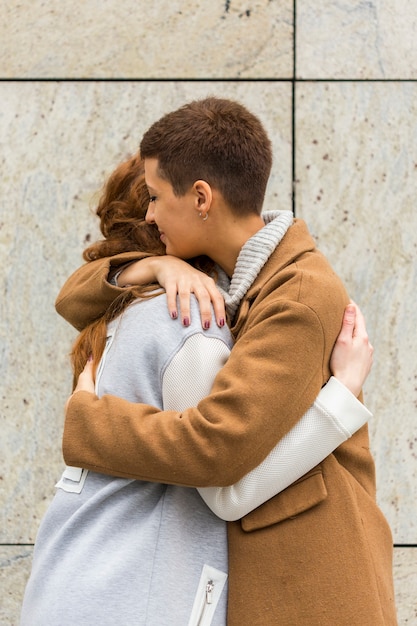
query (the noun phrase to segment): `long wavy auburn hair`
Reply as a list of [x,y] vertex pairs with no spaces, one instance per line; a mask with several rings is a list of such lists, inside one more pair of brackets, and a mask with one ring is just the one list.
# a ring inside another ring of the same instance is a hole
[[[149,256],[165,255],[165,247],[162,243],[156,226],[145,222],[146,213],[149,203],[149,195],[145,182],[143,161],[138,153],[119,165],[110,176],[104,186],[97,206],[96,213],[100,220],[100,229],[104,239],[97,241],[83,251],[83,259],[88,262],[130,251],[140,251]],[[136,299],[153,297],[162,291],[161,286],[154,284],[132,286],[125,289],[114,301],[103,315],[84,329],[73,344],[71,358],[73,373],[73,389],[89,357],[93,357],[95,369],[103,353],[106,341],[106,331],[108,323],[123,312],[126,307]],[[194,266],[208,273],[213,273],[214,263],[206,257],[199,257],[190,261]]]

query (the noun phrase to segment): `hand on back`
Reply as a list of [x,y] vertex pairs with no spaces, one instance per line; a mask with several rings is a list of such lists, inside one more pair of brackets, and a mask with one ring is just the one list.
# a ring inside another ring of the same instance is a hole
[[[159,283],[166,291],[168,309],[170,316],[174,319],[180,318],[184,325],[188,326],[191,320],[190,311],[190,293],[194,294],[199,304],[202,329],[208,329],[212,321],[212,305],[214,310],[217,324],[223,326],[226,318],[224,300],[213,279],[203,272],[198,270],[185,261],[170,255],[155,257],[150,257],[131,264],[119,275],[118,285],[122,287],[132,284],[142,284],[155,281]],[[177,304],[177,295],[179,303],[179,311]]]
[[356,396],[358,396],[367,377],[371,369],[373,360],[373,347],[370,342],[366,329],[364,317],[359,308],[355,303],[351,302],[345,309],[341,330],[337,339],[331,356],[330,365],[331,370],[334,376],[341,382]]

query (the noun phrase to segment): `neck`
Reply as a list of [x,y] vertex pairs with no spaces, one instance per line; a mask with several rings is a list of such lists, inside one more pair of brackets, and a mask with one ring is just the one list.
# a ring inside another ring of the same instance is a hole
[[[212,235],[210,238],[212,250],[208,254],[226,273],[230,277],[233,275],[236,263],[240,252],[242,248],[249,239],[265,225],[262,217],[256,214],[252,214],[243,218],[234,216],[229,214],[226,218],[224,212],[218,224],[216,224],[217,219],[212,219]],[[210,218],[215,216],[211,213]]]

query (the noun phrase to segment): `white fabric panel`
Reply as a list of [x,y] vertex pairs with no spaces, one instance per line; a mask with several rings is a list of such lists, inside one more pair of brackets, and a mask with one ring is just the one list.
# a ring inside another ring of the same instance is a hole
[[182,411],[187,408],[197,406],[200,401],[210,393],[215,376],[227,360],[230,353],[229,347],[219,339],[205,336],[202,332],[197,333],[186,340],[181,350],[176,353],[166,370],[163,379],[163,402],[164,410]]

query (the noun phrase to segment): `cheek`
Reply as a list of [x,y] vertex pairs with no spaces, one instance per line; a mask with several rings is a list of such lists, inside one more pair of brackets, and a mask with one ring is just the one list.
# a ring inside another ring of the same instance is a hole
[[169,234],[167,238],[167,246],[173,250],[174,250],[177,255],[183,258],[188,258],[199,255],[199,252],[195,250],[198,248],[197,241],[188,221],[188,223],[183,223],[171,224],[171,228],[169,230]]

